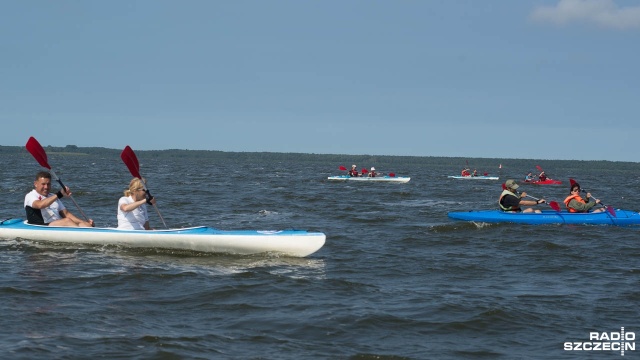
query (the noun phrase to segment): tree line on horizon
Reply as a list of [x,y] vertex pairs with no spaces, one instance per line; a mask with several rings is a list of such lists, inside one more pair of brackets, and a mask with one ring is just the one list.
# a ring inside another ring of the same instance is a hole
[[[358,168],[373,166],[382,164],[386,167],[399,166],[409,167],[426,165],[439,168],[451,168],[454,176],[463,168],[477,169],[479,173],[487,172],[495,175],[501,172],[500,165],[503,169],[529,167],[534,171],[537,164],[544,168],[596,168],[601,170],[618,169],[621,164],[628,164],[640,170],[640,163],[630,162],[604,161],[524,159],[478,158],[419,156],[369,155],[328,154],[302,153],[256,152],[229,152],[214,150],[167,149],[165,150],[135,150],[136,155],[141,159],[195,159],[215,161],[258,162],[270,161],[293,162],[299,163],[312,162],[323,162],[335,165],[337,171],[339,165],[349,167],[353,164],[358,164]],[[55,154],[59,156],[81,156],[120,157],[121,149],[113,149],[101,147],[79,147],[75,145],[67,145],[63,147],[49,146],[43,147],[48,154]],[[0,155],[21,154],[31,156],[24,146],[0,146]]]

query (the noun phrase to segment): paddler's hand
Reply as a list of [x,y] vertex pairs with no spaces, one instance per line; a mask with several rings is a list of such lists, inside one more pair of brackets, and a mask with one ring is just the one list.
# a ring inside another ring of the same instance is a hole
[[71,196],[72,193],[71,192],[68,186],[65,186],[65,189],[60,190],[56,195],[60,198],[67,196]]
[[522,192],[520,195],[521,198],[525,198],[527,196],[526,192]]
[[154,197],[151,195],[149,190],[148,189],[144,191],[146,192],[145,193],[146,203],[150,205],[155,205],[156,202]]
[[538,201],[537,199],[537,204],[541,204],[546,203],[546,200],[544,199],[539,199]]
[[145,189],[145,193],[146,203],[150,205],[152,205],[152,202],[154,199],[155,198],[151,195],[149,190],[147,189]]

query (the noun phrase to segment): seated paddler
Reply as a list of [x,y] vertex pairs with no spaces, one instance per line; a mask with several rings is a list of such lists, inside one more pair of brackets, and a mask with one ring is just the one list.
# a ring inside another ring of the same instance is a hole
[[535,200],[529,200],[523,199],[527,196],[526,192],[520,193],[517,190],[519,186],[514,179],[510,179],[505,182],[504,187],[499,199],[499,206],[502,211],[507,212],[520,212],[527,213],[534,212],[539,213],[542,211],[531,208],[527,208],[523,209],[522,206],[536,206],[536,205],[547,202],[543,199]]

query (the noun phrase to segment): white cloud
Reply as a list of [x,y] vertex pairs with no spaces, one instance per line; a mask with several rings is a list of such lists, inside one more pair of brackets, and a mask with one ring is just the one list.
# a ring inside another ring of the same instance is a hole
[[640,6],[618,7],[613,0],[560,0],[556,6],[541,6],[537,8],[532,12],[531,17],[534,21],[544,22],[548,22],[560,25],[567,24],[573,22],[581,22],[594,23],[602,27],[620,29],[630,29],[635,28],[640,29]]

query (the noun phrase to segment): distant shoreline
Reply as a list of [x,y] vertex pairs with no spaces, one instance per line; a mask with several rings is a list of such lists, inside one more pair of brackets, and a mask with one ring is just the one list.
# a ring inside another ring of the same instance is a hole
[[[169,159],[182,158],[196,158],[212,160],[230,160],[248,162],[270,161],[323,162],[335,164],[336,168],[340,165],[360,164],[365,165],[386,164],[414,166],[420,166],[425,164],[452,167],[452,170],[465,167],[475,168],[495,174],[500,172],[499,165],[507,169],[529,167],[533,168],[537,165],[542,165],[543,168],[578,167],[589,166],[605,170],[615,165],[625,164],[640,169],[640,163],[636,162],[603,160],[580,160],[497,158],[456,157],[434,156],[378,155],[321,154],[309,153],[255,152],[229,152],[214,150],[167,149],[165,150],[134,150],[138,157],[143,158]],[[80,147],[73,145],[68,145],[64,147],[48,146],[44,147],[46,154],[60,156],[84,156],[119,157],[122,150],[99,147]],[[27,156],[31,156],[23,146],[0,146],[0,156],[6,155],[23,154]]]

